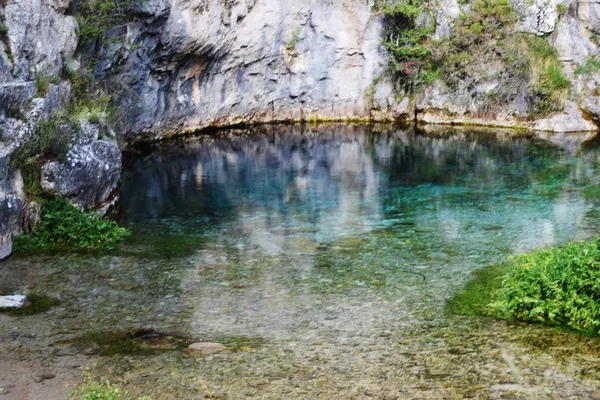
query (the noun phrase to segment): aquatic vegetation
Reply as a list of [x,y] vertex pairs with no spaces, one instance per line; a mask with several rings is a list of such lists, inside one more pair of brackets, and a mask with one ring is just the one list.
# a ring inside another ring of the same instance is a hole
[[104,356],[123,355],[138,355],[142,356],[155,354],[159,352],[178,350],[182,350],[189,345],[189,340],[184,337],[176,336],[169,334],[162,334],[151,329],[139,329],[141,330],[127,331],[95,332],[87,333],[72,340],[73,345],[84,350],[87,348],[95,348],[99,354]]
[[204,242],[204,238],[199,236],[185,235],[161,235],[139,234],[131,234],[124,242],[117,252],[120,255],[134,255],[138,257],[151,258],[163,258],[167,259],[176,258],[180,258],[192,255],[200,248]]
[[448,310],[454,314],[471,316],[476,315],[482,315],[497,316],[497,310],[491,307],[491,304],[497,300],[498,296],[498,291],[502,286],[502,278],[506,272],[508,267],[505,263],[484,268],[473,273],[473,279],[458,294],[448,301]]
[[112,383],[108,380],[101,382],[89,382],[70,393],[69,400],[135,400],[133,399],[142,400],[151,400],[148,396],[136,397],[130,394],[119,385]]
[[94,213],[84,214],[64,199],[59,198],[48,201],[44,206],[41,224],[32,234],[15,237],[15,251],[44,250],[72,250],[76,249],[97,250],[112,249],[124,238],[129,235],[129,231],[118,226],[115,222],[100,216]]
[[215,339],[215,342],[220,343],[226,346],[230,351],[235,352],[244,351],[248,351],[253,348],[261,346],[264,342],[264,340],[260,338],[256,338],[241,336],[226,336]]
[[569,243],[561,247],[552,247],[531,252],[511,259],[510,268],[502,282],[502,288],[498,291],[499,300],[492,305],[495,309],[517,319],[564,327],[583,334],[596,335],[600,332],[600,258],[599,239],[594,241]]
[[47,311],[60,303],[58,300],[45,295],[39,294],[29,294],[25,303],[23,307],[17,308],[0,308],[0,313],[5,313],[12,316],[25,316],[32,315],[40,313]]

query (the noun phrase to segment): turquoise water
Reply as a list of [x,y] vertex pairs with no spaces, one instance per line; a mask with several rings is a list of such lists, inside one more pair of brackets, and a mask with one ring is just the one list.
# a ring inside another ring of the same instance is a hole
[[[144,356],[119,354],[99,359],[93,369],[100,376],[120,381],[155,399],[191,399],[217,392],[217,398],[312,398],[337,399],[388,398],[589,398],[600,386],[600,343],[533,325],[511,325],[504,322],[449,314],[445,305],[471,278],[472,272],[533,248],[596,237],[600,231],[600,150],[581,147],[581,136],[551,136],[552,142],[500,132],[456,130],[426,135],[403,129],[336,125],[317,127],[280,126],[226,132],[158,144],[156,148],[132,153],[126,158],[117,220],[132,230],[132,237],[112,254],[62,254],[13,257],[0,268],[0,289],[48,294],[61,300],[60,306],[38,316],[17,320],[0,315],[0,327],[37,333],[31,343],[33,366],[53,355],[51,346],[62,346],[86,333],[151,329],[197,340],[261,344],[196,360],[176,350]],[[12,359],[14,350],[5,350],[0,340],[0,359]]]
[[[444,303],[468,281],[471,271],[503,261],[508,256],[536,248],[596,236],[599,231],[597,184],[598,152],[544,141],[493,133],[455,131],[430,136],[396,128],[375,132],[369,128],[332,126],[316,130],[287,127],[259,129],[253,132],[232,132],[194,139],[162,149],[129,163],[123,175],[120,222],[143,235],[180,235],[198,238],[198,251],[188,258],[196,270],[184,279],[190,284],[182,289],[196,311],[190,322],[192,332],[204,334],[238,334],[241,326],[247,334],[276,338],[328,336],[328,329],[355,334],[362,329],[378,329],[416,321],[443,312]],[[320,303],[336,302],[335,321],[325,323],[313,314]],[[381,301],[392,301],[397,311],[373,314]],[[207,306],[220,310],[207,323]],[[346,301],[360,304],[342,308]]]
[[597,150],[575,152],[538,140],[462,132],[433,136],[419,135],[400,130],[371,133],[368,128],[333,127],[315,132],[286,127],[266,130],[253,135],[231,133],[191,140],[131,162],[123,173],[120,222],[139,233],[196,235],[240,247],[254,246],[269,254],[294,252],[292,241],[300,238],[324,246],[344,238],[358,236],[367,239],[373,234],[404,242],[414,242],[414,251],[433,261],[443,253],[459,253],[467,259],[476,258],[483,263],[492,263],[507,254],[529,250],[536,247],[589,237],[597,232]]

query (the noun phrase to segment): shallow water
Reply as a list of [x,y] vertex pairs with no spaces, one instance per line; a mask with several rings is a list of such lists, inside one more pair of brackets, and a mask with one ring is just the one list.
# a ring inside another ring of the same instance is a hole
[[[148,328],[218,341],[259,337],[262,346],[242,346],[243,351],[195,360],[176,351],[141,357],[125,355],[106,358],[97,371],[117,380],[126,371],[126,382],[156,398],[196,398],[201,394],[237,398],[595,398],[600,378],[598,342],[539,327],[449,315],[445,303],[470,280],[470,273],[536,247],[595,237],[600,230],[600,151],[575,147],[571,136],[564,146],[502,133],[456,131],[426,136],[403,129],[332,126],[319,128],[277,127],[223,133],[165,145],[151,152],[131,156],[123,174],[119,219],[134,235],[119,251],[109,255],[64,254],[13,258],[0,268],[0,291],[22,289],[50,294],[63,300],[60,306],[41,316],[19,320],[23,329],[38,329],[49,344],[90,332]],[[2,317],[6,327],[19,323]]]

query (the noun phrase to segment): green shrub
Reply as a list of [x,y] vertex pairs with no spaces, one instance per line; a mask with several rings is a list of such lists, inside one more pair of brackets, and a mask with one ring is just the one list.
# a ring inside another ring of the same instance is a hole
[[558,52],[550,44],[547,39],[533,35],[525,35],[523,40],[528,56],[528,61],[527,65],[530,77],[530,83],[529,92],[532,109],[530,113],[533,118],[541,118],[553,112],[559,111],[563,109],[571,87],[571,82],[563,75],[562,66],[558,58]]
[[435,23],[428,26],[419,26],[416,19],[426,11],[426,0],[400,0],[398,1],[378,1],[375,5],[383,13],[385,20],[385,27],[383,43],[390,55],[389,71],[394,78],[397,89],[409,94],[416,93],[423,85],[434,81],[437,77],[436,69],[431,60],[430,38],[435,30]]
[[133,0],[77,0],[73,2],[73,6],[80,30],[79,35],[81,44],[87,45],[102,40],[104,32],[108,29],[128,21],[132,19],[132,10]]
[[598,239],[596,241],[569,243],[561,247],[553,247],[514,257],[510,262],[510,268],[502,283],[502,288],[499,292],[499,299],[492,307],[509,316],[522,320],[560,326],[588,335],[597,335],[600,330],[600,252]]
[[125,237],[129,235],[129,231],[118,226],[115,222],[102,217],[94,213],[84,214],[64,199],[58,198],[49,201],[44,205],[41,224],[32,234],[15,238],[15,251],[36,250],[67,249],[89,249],[93,250],[112,249]]

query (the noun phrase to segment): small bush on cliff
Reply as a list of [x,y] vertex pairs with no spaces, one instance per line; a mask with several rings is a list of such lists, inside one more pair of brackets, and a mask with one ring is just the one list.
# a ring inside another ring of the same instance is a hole
[[529,91],[533,108],[530,115],[535,118],[543,117],[553,112],[562,110],[569,93],[571,86],[571,82],[563,75],[561,63],[558,58],[558,52],[549,43],[547,39],[532,35],[522,37],[527,49],[528,57],[528,68],[530,75],[530,87]]
[[84,45],[94,44],[94,42],[101,42],[103,35],[106,30],[131,20],[131,11],[133,4],[133,0],[76,0],[72,6],[80,28],[80,43]]
[[375,6],[381,11],[385,18],[385,27],[383,43],[391,56],[389,70],[394,78],[397,89],[409,94],[415,93],[425,84],[433,82],[437,77],[437,70],[432,63],[429,39],[435,29],[434,23],[426,25],[418,24],[418,18],[427,11],[427,3],[423,0],[404,0],[402,1],[378,1]]
[[590,76],[598,72],[600,72],[600,61],[595,58],[591,57],[593,58],[588,58],[584,64],[584,65],[578,67],[573,71],[577,75],[584,75],[589,77]]
[[517,101],[525,93],[532,118],[540,118],[552,112],[562,110],[570,89],[570,82],[563,74],[556,50],[550,45],[547,38],[519,33],[516,28],[517,18],[508,0],[475,0],[471,5],[471,10],[461,15],[455,23],[452,36],[434,46],[432,54],[435,63],[440,67],[442,80],[454,91],[466,90],[470,92],[472,108],[480,113],[491,114],[502,110],[504,105]]
[[57,198],[49,201],[44,206],[41,224],[32,234],[17,237],[15,241],[15,250],[19,251],[26,250],[86,249],[97,250],[112,249],[124,238],[129,235],[129,231],[118,226],[115,222],[102,217],[94,213],[84,214],[64,199]]

